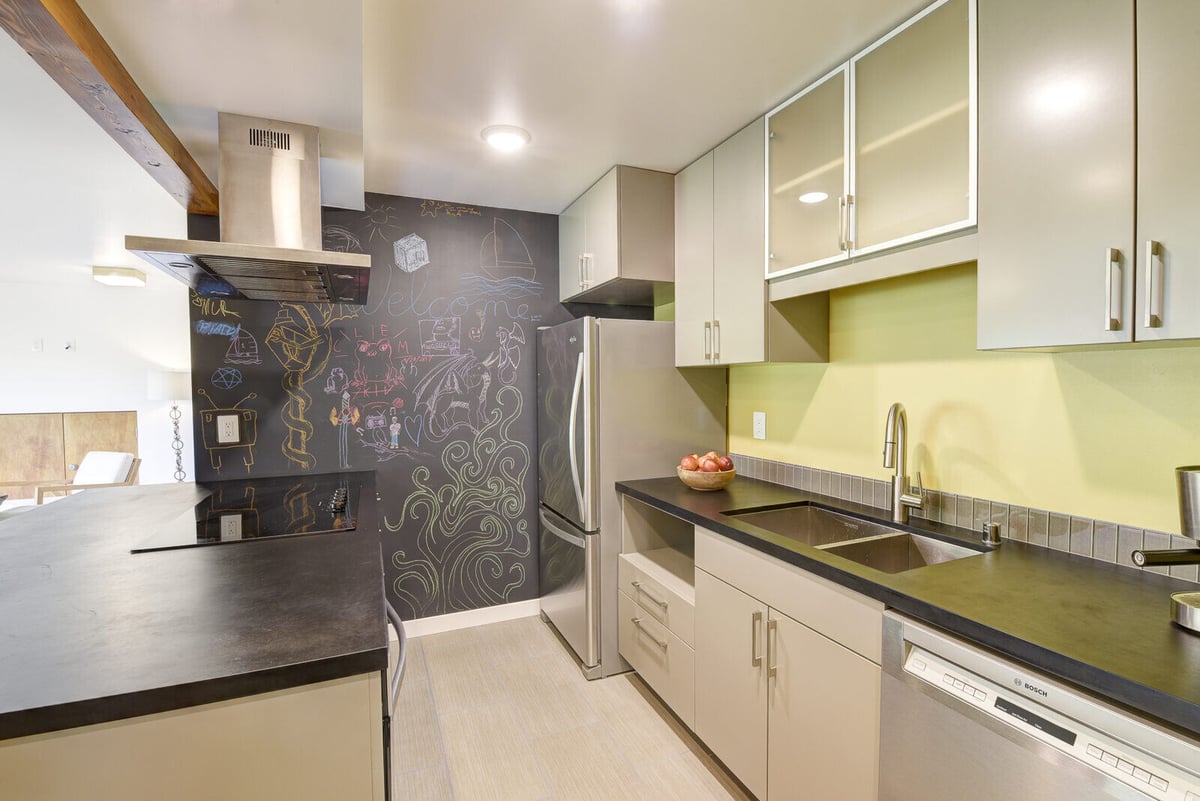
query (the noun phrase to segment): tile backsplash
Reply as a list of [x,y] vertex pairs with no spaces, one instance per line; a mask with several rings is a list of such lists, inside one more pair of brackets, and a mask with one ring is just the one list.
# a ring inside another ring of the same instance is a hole
[[[1183,548],[1196,547],[1196,541],[1166,533],[1044,510],[1013,506],[1001,502],[927,489],[924,509],[912,511],[912,516],[979,531],[986,521],[1000,524],[1002,537],[1194,582],[1200,582],[1200,565],[1166,567],[1138,568],[1131,561],[1131,551],[1138,549]],[[887,511],[891,509],[890,480],[858,476],[734,453],[732,457],[737,471],[741,475],[870,506]]]

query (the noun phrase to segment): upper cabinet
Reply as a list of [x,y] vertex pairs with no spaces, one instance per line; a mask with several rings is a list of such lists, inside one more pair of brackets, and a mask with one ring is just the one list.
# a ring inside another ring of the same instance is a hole
[[1200,156],[1189,133],[1200,120],[1200,47],[1200,5],[1191,0],[1075,0],[1044,3],[1033,0],[985,0],[980,8],[980,180],[984,190],[980,212],[978,288],[978,347],[987,348],[1055,347],[1200,337],[1200,311],[1192,300],[1200,290],[1200,229],[1196,225],[1200,202],[1192,184],[1200,169]]
[[828,357],[828,296],[805,298],[778,305],[768,304],[763,276],[765,205],[763,189],[765,123],[761,117],[680,172],[675,179],[675,312],[676,362],[678,366],[722,365],[771,361],[825,361]]
[[560,301],[652,305],[654,283],[673,281],[673,247],[673,178],[670,174],[617,165],[566,209],[559,218],[559,277]]
[[774,278],[806,272],[970,228],[975,225],[974,10],[973,0],[941,0],[768,114],[767,170],[768,234],[767,278]]

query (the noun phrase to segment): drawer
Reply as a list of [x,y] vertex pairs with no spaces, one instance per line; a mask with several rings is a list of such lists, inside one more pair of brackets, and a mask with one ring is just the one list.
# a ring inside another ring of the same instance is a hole
[[698,567],[877,664],[881,662],[883,604],[804,570],[697,526],[695,563]]
[[643,609],[645,613],[664,626],[690,647],[694,647],[694,564],[690,557],[672,549],[662,549],[654,551],[620,554],[618,568],[620,589]]
[[623,592],[619,592],[619,651],[645,681],[690,729],[694,728],[694,651],[660,623],[646,615],[643,609]]

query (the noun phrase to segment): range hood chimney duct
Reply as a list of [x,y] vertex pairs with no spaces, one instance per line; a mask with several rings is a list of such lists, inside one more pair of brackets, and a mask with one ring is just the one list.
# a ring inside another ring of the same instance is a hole
[[220,242],[126,236],[126,247],[150,263],[184,281],[203,297],[288,301],[331,302],[362,304],[366,302],[370,267],[370,256],[322,250],[320,193],[319,132],[316,127],[223,113],[218,118],[220,155],[219,174]]

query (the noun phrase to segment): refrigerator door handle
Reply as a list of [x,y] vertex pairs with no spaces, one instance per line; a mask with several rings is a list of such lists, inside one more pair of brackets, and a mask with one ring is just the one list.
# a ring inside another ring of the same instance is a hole
[[551,533],[568,543],[579,548],[586,548],[586,540],[581,536],[576,535],[554,524],[549,517],[544,509],[539,509],[539,517],[542,525]]
[[578,511],[581,522],[585,513],[584,506],[583,489],[580,478],[577,449],[577,429],[579,405],[583,387],[585,353],[580,352],[578,359],[572,394],[570,413],[570,421],[568,438],[569,444],[569,455],[572,483],[578,507]]

